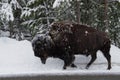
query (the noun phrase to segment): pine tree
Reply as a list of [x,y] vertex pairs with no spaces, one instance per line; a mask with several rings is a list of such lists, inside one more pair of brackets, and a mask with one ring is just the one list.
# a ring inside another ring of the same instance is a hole
[[[13,27],[9,25],[12,25],[11,21],[12,22],[14,19],[12,9],[12,7],[8,0],[1,0],[0,3],[1,3],[0,10],[0,21],[1,27],[0,27],[2,32],[10,31],[9,32],[11,33],[6,36],[11,36],[12,31],[9,30]],[[2,34],[2,33],[1,32],[1,34]]]
[[31,0],[27,2],[27,6],[23,8],[25,9],[22,11],[21,19],[22,17],[24,20],[22,24],[24,27],[25,25],[27,29],[32,36],[33,36],[37,33],[39,32],[40,33],[44,33],[46,29],[47,27],[48,29],[48,24],[49,26],[51,22],[54,21],[54,16],[52,11],[52,7],[54,0],[48,1],[50,0]]
[[112,40],[112,43],[117,46],[120,47],[120,2],[116,1],[115,2],[111,2],[109,5],[110,9],[109,7],[109,29],[110,33],[109,33]]
[[10,34],[9,37],[14,38],[18,39],[16,40],[21,40],[22,39],[21,36],[21,28],[20,24],[21,20],[20,17],[22,8],[21,3],[23,6],[24,1],[23,0],[19,1],[21,0],[2,0],[1,3],[1,12],[0,12],[2,15],[0,19],[1,19],[1,23],[3,23],[0,25],[3,25],[2,28],[3,29],[6,31],[6,30],[9,31]]
[[119,1],[105,0],[65,0],[61,1],[59,6],[53,8],[53,4],[55,0],[0,0],[0,35],[2,31],[6,32],[6,31],[10,34],[7,36],[14,38],[19,39],[17,40],[25,39],[32,36],[32,38],[35,34],[39,33],[43,33],[46,34],[49,28],[49,25],[54,21],[61,21],[66,20],[78,22],[78,23],[90,25],[90,26],[102,31],[106,31],[107,30],[113,44],[120,47],[120,3]]

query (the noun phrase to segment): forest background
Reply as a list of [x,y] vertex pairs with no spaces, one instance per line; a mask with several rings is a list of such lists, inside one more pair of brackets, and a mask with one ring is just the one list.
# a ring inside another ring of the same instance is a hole
[[7,37],[14,38],[18,40],[25,40],[23,39],[31,40],[37,34],[47,34],[50,24],[55,21],[66,21],[64,20],[76,22],[82,24],[88,25],[97,29],[98,30],[104,31],[108,33],[112,42],[114,45],[119,47],[120,49],[120,1],[118,0],[0,0],[0,37]]

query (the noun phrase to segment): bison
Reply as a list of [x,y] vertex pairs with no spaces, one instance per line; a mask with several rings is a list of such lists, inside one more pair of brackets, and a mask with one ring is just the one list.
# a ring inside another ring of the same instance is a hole
[[67,50],[63,50],[65,49],[59,46],[56,46],[49,35],[39,34],[35,36],[32,41],[32,45],[34,53],[35,56],[40,58],[42,63],[45,64],[47,59],[47,58],[52,57],[59,58],[63,60],[64,62],[63,70],[64,69],[66,69],[66,67],[71,65],[71,67],[77,67],[73,64],[71,63],[74,61],[75,57],[73,55],[66,52],[65,51]]
[[105,32],[99,31],[93,28],[86,25],[83,25],[72,22],[66,22],[62,21],[64,22],[56,22],[52,23],[49,34],[51,37],[53,41],[56,46],[60,46],[61,47],[66,48],[65,51],[65,52],[69,52],[69,54],[76,55],[80,54],[88,56],[89,54],[91,57],[91,59],[89,63],[87,64],[86,69],[88,69],[92,63],[96,60],[97,56],[96,58],[96,53],[98,50],[102,51],[103,54],[107,60],[108,64],[108,65],[107,69],[111,69],[111,56],[109,52],[110,52],[110,48],[111,42],[108,36]]

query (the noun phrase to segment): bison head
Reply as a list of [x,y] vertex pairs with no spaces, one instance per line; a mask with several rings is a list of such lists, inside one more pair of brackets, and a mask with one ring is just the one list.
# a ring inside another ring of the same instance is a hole
[[34,53],[35,56],[40,58],[42,63],[45,64],[48,57],[49,57],[48,53],[49,55],[49,50],[53,45],[54,47],[54,44],[50,36],[48,35],[37,35],[33,38],[32,43],[32,45]]

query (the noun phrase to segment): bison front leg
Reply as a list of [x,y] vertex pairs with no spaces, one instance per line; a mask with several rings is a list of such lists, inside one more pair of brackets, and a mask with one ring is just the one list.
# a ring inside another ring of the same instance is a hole
[[91,59],[89,63],[87,64],[86,69],[88,69],[92,63],[96,60],[97,56],[96,57],[96,52],[95,52],[91,54]]
[[[63,67],[64,70],[65,68],[66,70],[67,66],[70,66],[65,63]],[[71,67],[77,68],[77,66],[73,63],[72,62]]]
[[67,67],[67,66],[76,67],[78,67],[73,63],[75,59],[75,56],[74,55],[70,55],[68,56],[64,56],[64,60],[63,58],[64,62],[63,70],[64,69],[68,68]]
[[[65,60],[64,63],[63,69],[66,69],[68,65],[69,66],[71,65],[69,64],[68,64]],[[72,67],[77,68],[77,67],[74,63],[70,62],[72,63],[71,66]]]
[[64,59],[64,64],[63,69],[66,69],[68,65],[69,66],[70,66],[72,62],[70,59],[66,59],[65,61]]
[[70,65],[70,63],[72,63],[72,61],[70,61],[69,57],[64,56],[64,57],[61,58],[64,62],[63,70],[64,69],[68,68],[66,67]]
[[78,67],[73,63],[72,62],[71,67],[76,68]]
[[75,60],[75,56],[72,57],[72,62],[71,67],[76,68],[78,67],[73,63]]

